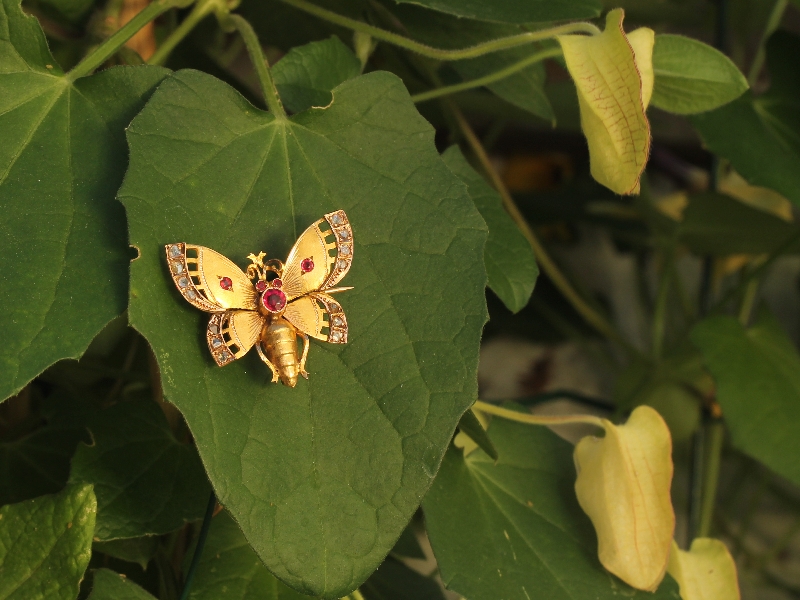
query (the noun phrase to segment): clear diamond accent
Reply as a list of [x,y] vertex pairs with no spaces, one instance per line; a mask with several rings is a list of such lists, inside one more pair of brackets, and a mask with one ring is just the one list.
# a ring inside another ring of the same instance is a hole
[[220,339],[216,338],[212,339],[212,346],[213,348],[217,348],[221,346],[222,345],[222,341]]
[[351,251],[351,250],[349,246],[342,246],[340,250],[340,253],[345,256],[346,256],[350,255]]
[[188,287],[188,279],[185,277],[181,277],[178,281],[178,283],[179,287],[184,288]]
[[333,325],[338,327],[343,325],[343,321],[341,317],[337,316],[335,316],[332,321]]
[[338,331],[334,331],[331,335],[331,340],[335,342],[341,341],[342,337],[342,333]]
[[173,270],[175,274],[180,274],[184,272],[184,267],[182,263],[178,262],[174,262],[172,266],[173,266]]
[[169,250],[170,254],[173,258],[177,257],[181,255],[181,251],[179,246],[177,245],[172,245]]
[[345,229],[345,230],[340,231],[339,234],[340,239],[344,240],[348,240],[350,236],[350,235],[349,231]]
[[222,351],[219,356],[221,361],[226,361],[230,358],[230,354],[226,351]]
[[343,260],[339,260],[338,262],[337,260],[337,268],[344,270],[347,266],[347,262]]
[[334,225],[340,225],[343,223],[343,219],[341,215],[337,213],[332,216],[331,220]]
[[209,332],[215,335],[219,333],[219,329],[217,325],[215,324],[210,324],[208,328]]
[[335,303],[331,303],[329,309],[330,307],[330,311],[335,312],[336,312],[340,311],[340,307],[339,305]]
[[193,290],[189,290],[186,295],[189,300],[195,300],[197,297],[197,295],[195,291]]

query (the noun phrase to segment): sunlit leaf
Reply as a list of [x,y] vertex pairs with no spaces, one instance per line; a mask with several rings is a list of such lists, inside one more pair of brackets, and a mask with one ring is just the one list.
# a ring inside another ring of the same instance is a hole
[[[167,80],[128,129],[132,163],[119,197],[127,208],[132,240],[142,257],[132,263],[130,320],[148,338],[158,360],[165,395],[184,414],[221,503],[229,510],[260,557],[274,574],[300,591],[336,598],[350,592],[378,567],[413,514],[432,479],[459,418],[477,395],[476,374],[480,334],[485,318],[483,251],[485,226],[461,182],[447,168],[435,150],[432,128],[419,116],[400,80],[380,71],[349,80],[333,91],[335,101],[325,109],[310,109],[284,122],[254,108],[226,84],[197,72],[182,72]],[[306,366],[311,376],[292,389],[269,383],[270,373],[254,353],[224,368],[215,367],[202,336],[209,318],[189,306],[176,292],[163,258],[164,244],[181,240],[214,248],[244,267],[247,254],[263,250],[283,260],[300,232],[325,213],[345,208],[352,224],[355,243],[353,266],[342,284],[356,287],[339,297],[348,317],[349,342],[345,347],[313,342]]]
[[694,538],[689,551],[680,550],[673,540],[668,572],[678,582],[682,600],[739,600],[740,596],[736,565],[725,544],[719,540],[708,538]]
[[123,576],[108,569],[99,569],[94,573],[92,585],[92,590],[87,600],[155,600],[154,596],[143,589]]

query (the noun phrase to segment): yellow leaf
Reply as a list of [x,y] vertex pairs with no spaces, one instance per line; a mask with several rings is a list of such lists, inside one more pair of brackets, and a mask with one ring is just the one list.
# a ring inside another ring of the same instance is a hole
[[634,52],[636,66],[639,72],[642,85],[642,102],[644,110],[648,107],[652,95],[654,84],[653,51],[655,40],[655,33],[651,28],[641,27],[627,34],[627,38]]
[[735,171],[731,171],[719,182],[719,190],[754,208],[758,209],[778,217],[790,223],[794,221],[792,205],[789,201],[777,192],[768,188],[752,186]]
[[[582,127],[589,146],[591,173],[596,180],[613,191],[622,194],[635,194],[639,192],[639,180],[648,158],[650,146],[650,129],[643,102],[642,81],[636,62],[633,49],[622,29],[623,9],[614,9],[607,14],[605,32],[594,36],[567,35],[558,37],[568,69],[574,80],[578,93]],[[646,36],[643,32],[636,37],[637,45],[642,47],[639,58],[643,63],[647,63]],[[650,48],[650,63],[652,63],[652,48]]]
[[681,551],[673,541],[668,572],[679,583],[681,600],[740,600],[740,594],[735,563],[726,546],[719,540],[708,538],[697,538],[692,543],[690,551]]
[[653,408],[641,406],[634,410],[626,424],[618,426],[604,419],[605,438],[587,436],[576,445],[574,457],[578,474],[575,486],[578,501],[591,520],[597,533],[599,558],[604,567],[634,588],[650,591],[655,590],[662,580],[667,567],[674,530],[675,520],[670,494],[673,469],[670,432],[662,417]]

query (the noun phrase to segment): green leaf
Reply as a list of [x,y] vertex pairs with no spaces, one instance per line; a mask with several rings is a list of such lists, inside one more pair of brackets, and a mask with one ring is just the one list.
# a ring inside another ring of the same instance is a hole
[[512,312],[517,312],[527,305],[533,290],[539,271],[531,246],[503,206],[501,197],[487,181],[470,166],[457,146],[452,146],[442,156],[447,165],[468,187],[469,194],[489,228],[489,234],[484,252],[484,261],[487,273],[489,286]]
[[697,40],[678,35],[660,34],[656,38],[653,54],[653,65],[655,81],[651,104],[666,111],[679,114],[691,114],[713,110],[741,96],[749,87],[746,79],[733,62],[725,55],[712,47]]
[[679,598],[677,587],[668,576],[655,594],[634,590],[604,570],[597,558],[597,541],[591,524],[578,505],[573,486],[576,477],[572,456],[572,446],[546,428],[521,424],[494,418],[488,432],[499,454],[497,463],[479,449],[466,457],[453,447],[448,451],[436,479],[423,504],[428,533],[446,587],[472,600],[528,600],[532,598],[567,600],[626,598],[659,600]]
[[114,198],[123,176],[127,155],[123,130],[167,72],[157,67],[114,68],[74,81],[63,75],[47,49],[44,35],[35,19],[22,13],[18,0],[0,0],[0,24],[5,32],[0,41],[0,201],[0,280],[9,283],[0,287],[0,327],[6,339],[0,350],[0,400],[12,395],[59,358],[79,357],[103,326],[125,310],[128,260],[124,212]]
[[360,588],[365,600],[444,600],[444,596],[438,583],[433,579],[424,576],[408,567],[402,562],[389,557],[381,565],[377,570]]
[[736,171],[751,184],[770,188],[780,193],[796,205],[800,205],[800,106],[796,100],[800,91],[800,71],[796,67],[796,58],[800,53],[800,36],[780,31],[772,35],[767,45],[767,62],[770,72],[775,73],[770,90],[758,98],[749,93],[719,109],[691,117],[692,124],[698,131],[709,150],[729,160]]
[[[226,84],[197,72],[180,72],[165,82],[127,130],[132,162],[119,196],[128,210],[131,240],[142,252],[131,266],[130,322],[150,341],[162,372],[164,393],[184,414],[221,503],[230,510],[261,559],[274,574],[299,591],[338,598],[350,592],[377,568],[411,517],[434,476],[460,416],[474,400],[480,332],[486,319],[483,253],[485,226],[462,184],[445,166],[435,149],[432,128],[416,111],[401,81],[389,73],[375,72],[347,81],[334,90],[335,101],[325,109],[311,109],[283,122],[254,108]],[[338,296],[349,318],[349,342],[345,347],[312,342],[307,365],[310,377],[293,388],[269,384],[270,374],[255,352],[221,370],[213,363],[203,338],[209,317],[192,308],[177,294],[163,257],[165,243],[185,241],[211,247],[243,265],[246,254],[263,250],[283,259],[300,233],[323,214],[345,208],[354,230],[354,265],[342,284],[356,288]]]
[[[217,600],[221,598],[234,598],[238,600],[308,600],[308,596],[302,595],[287,587],[271,575],[250,546],[236,523],[225,510],[212,519],[208,537],[199,562],[188,600]],[[194,552],[189,551],[186,556],[184,566],[187,571]]]
[[331,90],[345,81],[359,75],[361,70],[361,63],[352,51],[334,35],[326,40],[311,43],[291,49],[273,68],[272,73],[282,101],[286,109],[295,113],[314,107],[327,107],[332,100]]
[[95,498],[91,485],[69,486],[58,494],[38,498],[0,508],[0,600],[73,600],[78,596],[79,585],[91,556],[91,543],[95,520]]
[[[786,243],[790,237],[797,235],[800,231],[797,226],[764,211],[754,208],[723,194],[709,193],[692,194],[678,229],[681,242],[687,245],[693,252],[703,255],[710,254],[719,255],[743,253],[748,254],[759,254],[772,252]],[[797,252],[800,248],[800,244],[793,244],[790,251]]]
[[92,547],[94,552],[100,552],[114,558],[138,564],[145,570],[149,562],[156,554],[159,544],[159,537],[155,536],[143,536],[145,537],[112,540],[104,542],[94,542]]
[[119,403],[99,413],[89,426],[94,442],[92,446],[80,445],[73,459],[70,481],[77,483],[93,483],[97,500],[97,520],[95,537],[102,541],[167,533],[203,516],[210,491],[203,467],[194,447],[180,443],[175,439],[159,406],[151,400],[130,401]]
[[460,17],[480,20],[513,23],[542,22],[592,18],[599,15],[603,7],[599,0],[493,0],[489,3],[485,0],[395,0],[400,4],[417,4],[431,9]]
[[414,530],[414,521],[412,520],[404,530],[392,549],[392,554],[399,557],[425,559],[426,557],[420,545]]
[[140,587],[123,576],[108,569],[99,569],[94,574],[93,578],[92,591],[87,600],[156,600],[152,595]]
[[474,412],[470,409],[463,414],[458,426],[458,429],[465,434],[482,450],[491,458],[494,460],[498,459],[497,451],[494,447],[486,431]]
[[700,349],[717,384],[716,397],[721,406],[734,446],[760,461],[781,475],[796,483],[800,483],[800,464],[796,459],[800,450],[800,439],[796,433],[800,428],[800,355],[773,316],[764,311],[753,326],[746,329],[734,318],[721,316],[709,318],[695,326],[691,334],[692,341]]

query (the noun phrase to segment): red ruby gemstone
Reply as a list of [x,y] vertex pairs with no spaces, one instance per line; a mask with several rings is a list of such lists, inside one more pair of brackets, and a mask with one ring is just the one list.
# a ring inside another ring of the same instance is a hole
[[280,312],[286,306],[286,296],[280,289],[270,288],[262,295],[262,301],[265,308],[271,312]]
[[313,258],[307,258],[301,261],[301,269],[303,273],[307,273],[313,270],[314,268],[314,263],[312,259]]
[[232,287],[232,280],[228,277],[222,277],[220,280],[220,287],[225,290],[230,290]]
[[282,286],[282,280],[279,278],[277,278],[271,281],[271,287],[276,288],[281,288]]
[[257,291],[262,292],[267,288],[267,284],[264,280],[260,280],[256,282],[255,287]]

